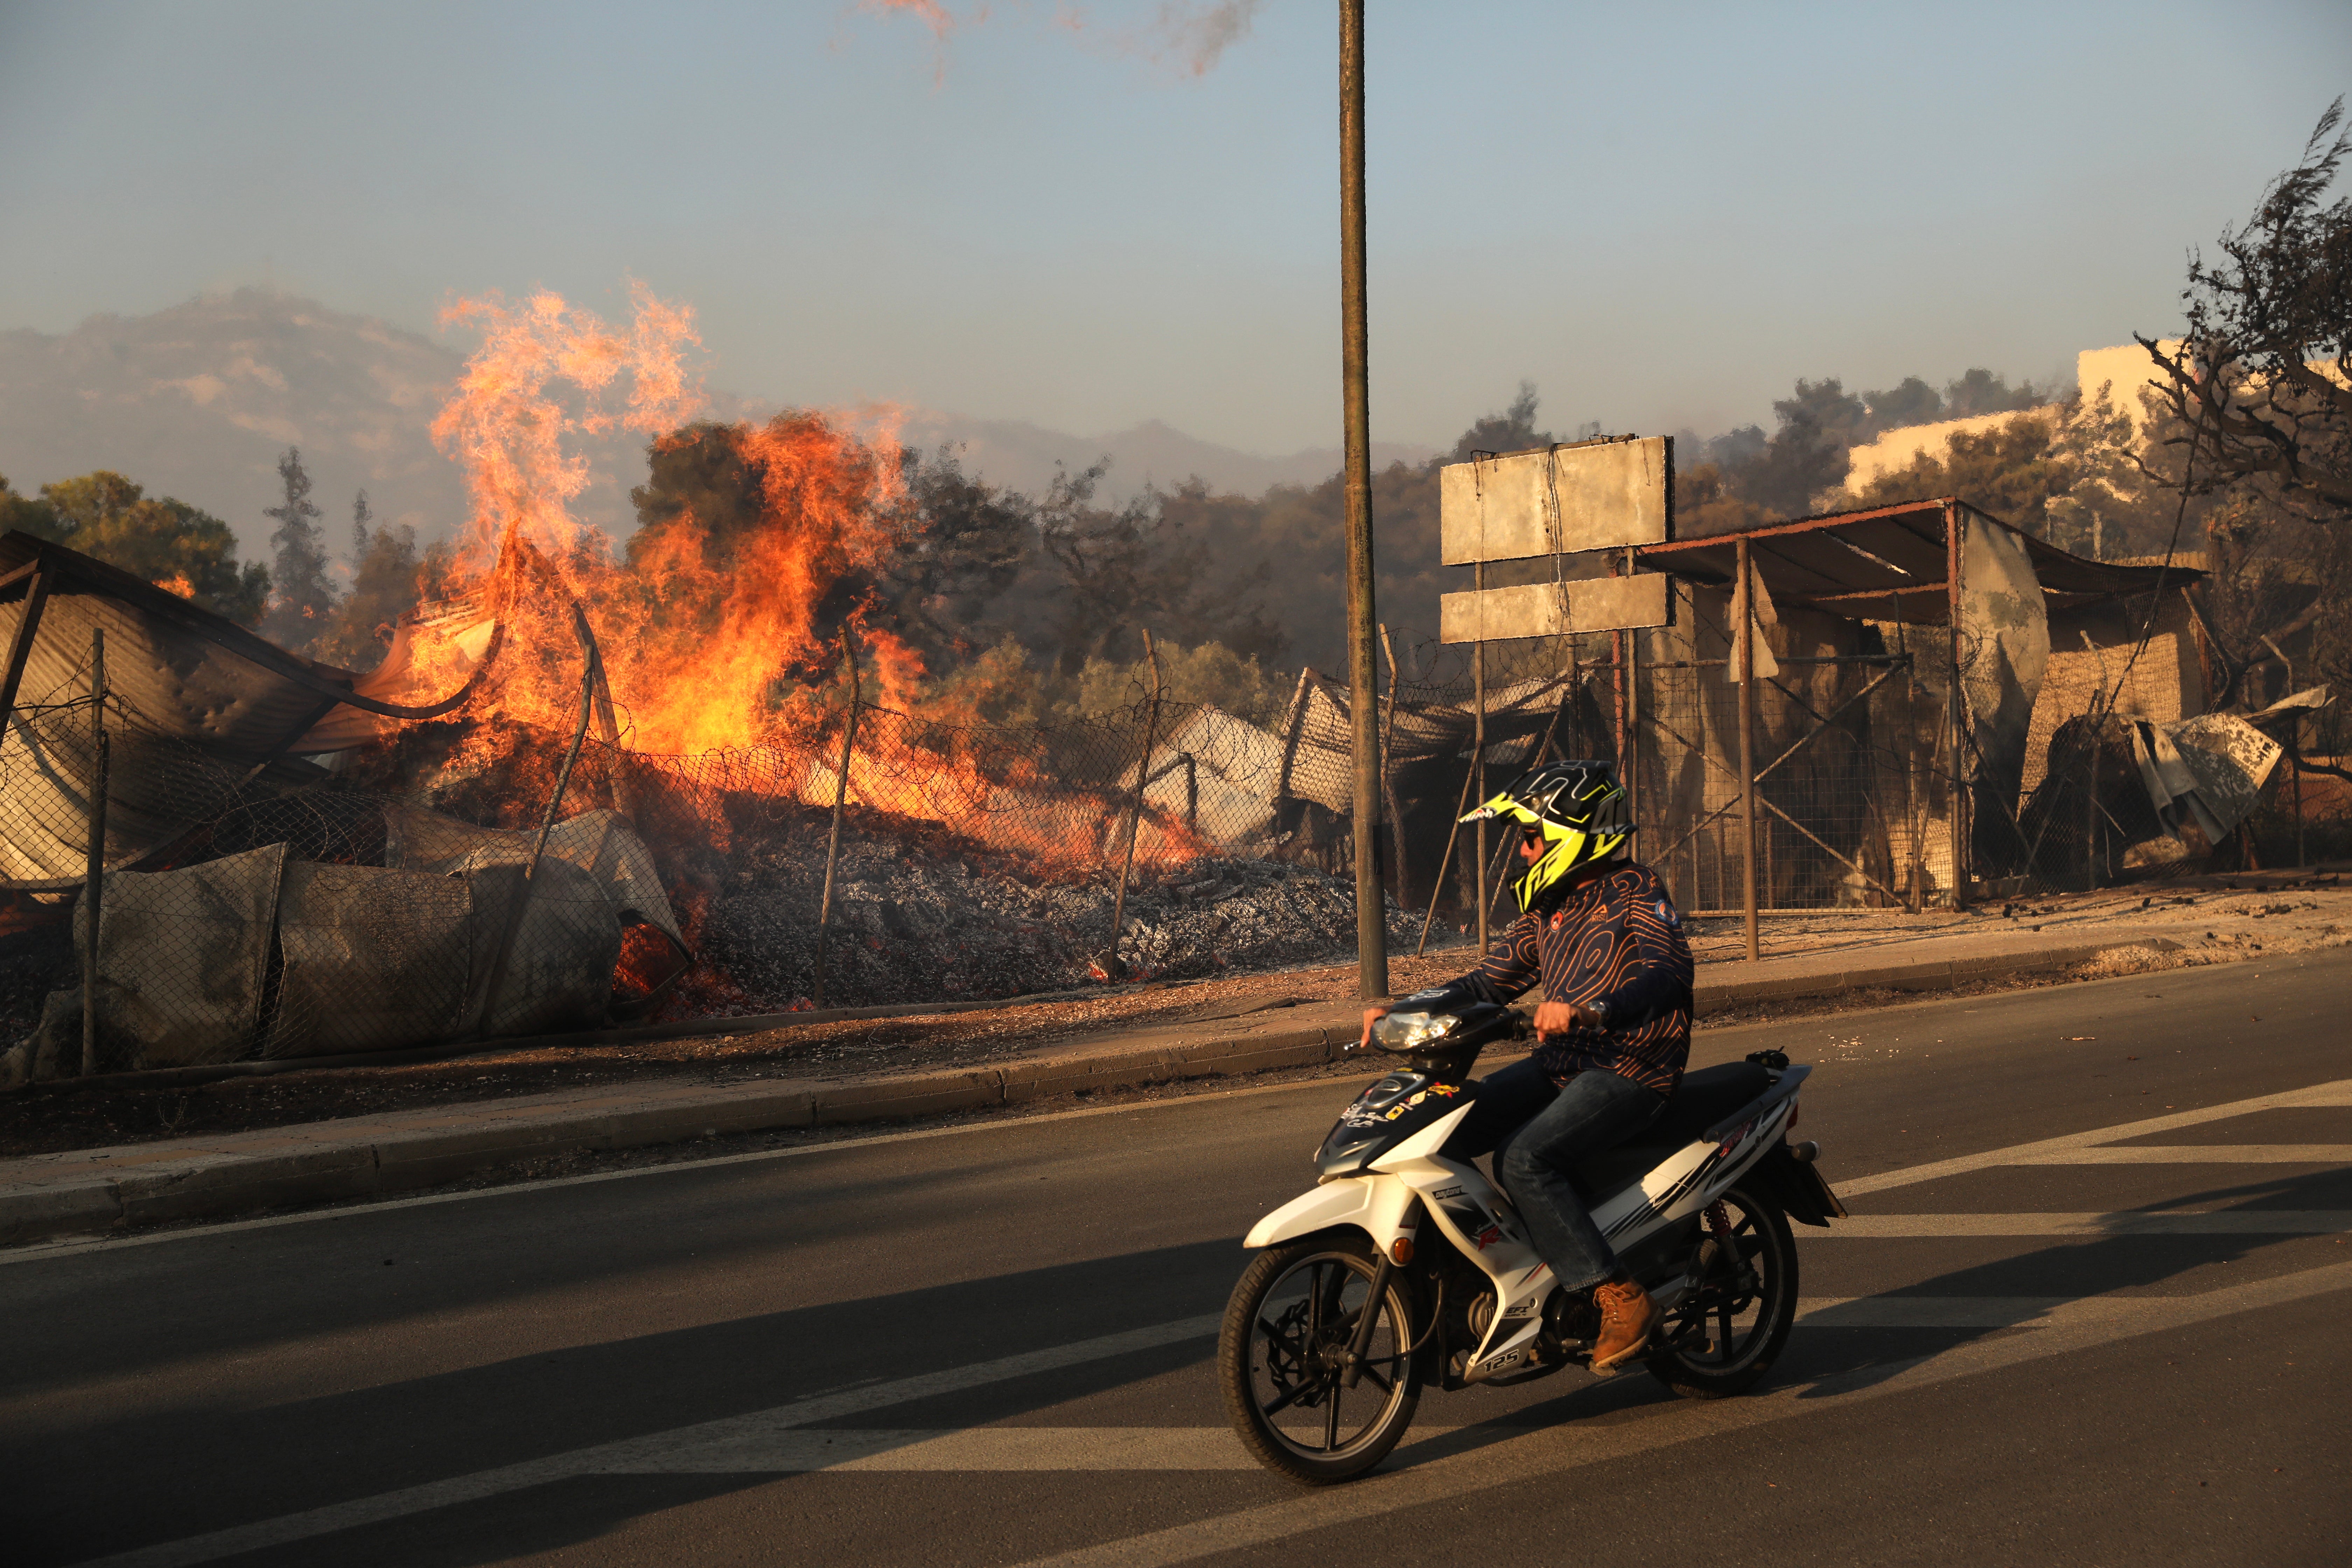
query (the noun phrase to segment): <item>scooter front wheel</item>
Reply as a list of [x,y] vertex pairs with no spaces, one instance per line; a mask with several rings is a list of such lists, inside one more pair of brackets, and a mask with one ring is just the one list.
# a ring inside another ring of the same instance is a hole
[[[1368,1237],[1344,1233],[1306,1238],[1260,1252],[1245,1271],[1229,1301],[1221,1335],[1218,1373],[1230,1417],[1245,1447],[1269,1468],[1312,1485],[1345,1481],[1371,1469],[1396,1446],[1412,1421],[1420,1391],[1412,1294],[1405,1278],[1392,1273],[1376,1302],[1372,1298],[1379,1261]],[[1371,1313],[1371,1332],[1350,1380],[1350,1358],[1366,1312]]]

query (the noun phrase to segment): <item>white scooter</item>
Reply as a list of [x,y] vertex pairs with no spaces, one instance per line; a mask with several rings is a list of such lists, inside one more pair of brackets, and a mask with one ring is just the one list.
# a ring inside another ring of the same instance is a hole
[[[1223,1322],[1218,1372],[1229,1414],[1244,1445],[1267,1467],[1310,1484],[1347,1480],[1377,1466],[1409,1427],[1423,1386],[1507,1385],[1588,1363],[1599,1323],[1591,1304],[1559,1290],[1507,1198],[1470,1163],[1440,1152],[1475,1098],[1468,1070],[1486,1045],[1528,1035],[1521,1014],[1483,1003],[1454,1013],[1392,1012],[1374,1025],[1372,1044],[1407,1058],[1352,1102],[1316,1153],[1320,1184],[1260,1220],[1244,1242],[1258,1252],[1235,1288]],[[1811,1069],[1771,1051],[1685,1075],[1657,1124],[1579,1171],[1595,1222],[1662,1314],[1645,1355],[1650,1371],[1685,1397],[1715,1398],[1743,1393],[1769,1369],[1791,1331],[1799,1273],[1789,1218],[1821,1226],[1846,1212],[1814,1166],[1818,1146],[1784,1141],[1798,1121],[1797,1091]]]

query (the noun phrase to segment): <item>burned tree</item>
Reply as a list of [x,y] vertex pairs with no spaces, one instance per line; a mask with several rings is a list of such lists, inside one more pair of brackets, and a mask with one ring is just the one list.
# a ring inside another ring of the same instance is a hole
[[2274,482],[2283,501],[2320,521],[2339,522],[2352,513],[2352,196],[2322,205],[2352,144],[2340,98],[2322,115],[2300,162],[2273,182],[2248,224],[2220,236],[2221,260],[2211,264],[2192,253],[2186,300],[2186,329],[2176,347],[2138,336],[2161,373],[2158,394],[2180,428],[2163,442],[2184,449],[2180,484],[2195,495],[2257,478]]

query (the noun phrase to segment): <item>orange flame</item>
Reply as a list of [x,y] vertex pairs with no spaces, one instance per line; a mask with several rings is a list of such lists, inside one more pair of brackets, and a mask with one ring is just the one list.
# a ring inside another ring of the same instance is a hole
[[[675,755],[760,750],[759,787],[818,805],[832,804],[839,747],[838,629],[845,618],[856,630],[869,704],[953,721],[926,697],[921,657],[876,620],[876,605],[845,600],[841,590],[908,546],[894,410],[871,411],[859,421],[803,410],[756,425],[689,424],[700,404],[688,353],[698,344],[691,312],[636,286],[625,331],[544,290],[515,305],[495,297],[453,304],[444,319],[480,325],[484,336],[433,428],[437,443],[463,464],[473,510],[453,587],[491,608],[505,638],[455,763],[471,775],[509,778],[517,790],[538,788],[543,763],[516,770],[524,730],[567,734],[580,721],[582,668],[571,606],[583,605],[595,632],[628,750]],[[1091,837],[1068,832],[1069,797],[1045,791],[1018,760],[982,770],[950,739],[934,749],[907,721],[861,723],[848,789],[856,805],[957,827],[1060,865],[1101,858],[1121,811],[1105,810]],[[701,518],[688,510],[646,521],[617,561],[569,509],[591,479],[576,438],[618,429],[647,433],[654,456],[693,458],[695,443],[723,443],[720,458],[753,480],[757,517]],[[446,604],[423,606],[405,626],[411,690],[449,689],[487,651],[481,610],[455,614]],[[1147,816],[1139,834],[1138,861],[1191,859],[1206,847],[1187,831]]]

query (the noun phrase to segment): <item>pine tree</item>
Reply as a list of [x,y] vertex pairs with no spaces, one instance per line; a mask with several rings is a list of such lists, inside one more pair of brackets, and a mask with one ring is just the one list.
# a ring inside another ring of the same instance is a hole
[[312,482],[301,464],[299,448],[289,447],[278,465],[284,489],[283,504],[265,510],[264,514],[278,522],[270,538],[277,551],[271,576],[276,592],[263,627],[265,634],[288,648],[300,650],[314,640],[335,605],[339,595],[327,574],[328,557],[320,543],[321,531],[315,521],[324,513],[309,499]]
[[352,517],[353,537],[352,561],[355,566],[368,556],[370,540],[370,526],[373,517],[367,493],[363,488],[355,494]]

